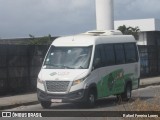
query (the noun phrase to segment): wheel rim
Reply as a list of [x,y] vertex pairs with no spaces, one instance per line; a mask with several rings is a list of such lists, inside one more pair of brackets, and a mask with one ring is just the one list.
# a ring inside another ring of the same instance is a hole
[[90,94],[90,95],[89,99],[91,104],[93,104],[95,100],[95,98],[93,94]]

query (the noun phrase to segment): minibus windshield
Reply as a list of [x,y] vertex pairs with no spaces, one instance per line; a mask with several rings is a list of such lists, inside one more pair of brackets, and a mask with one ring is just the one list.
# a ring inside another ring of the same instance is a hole
[[92,50],[92,46],[86,47],[61,47],[51,46],[49,51],[45,59],[43,66],[44,69],[87,69],[89,66],[91,55]]

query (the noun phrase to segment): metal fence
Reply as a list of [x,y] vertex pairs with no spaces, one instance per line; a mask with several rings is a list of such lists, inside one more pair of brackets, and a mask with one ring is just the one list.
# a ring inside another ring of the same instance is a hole
[[141,63],[141,77],[148,77],[160,75],[160,46],[141,46],[143,45],[139,46],[140,59]]
[[[34,91],[36,90],[36,81],[39,70],[40,70],[43,59],[49,46],[43,45],[34,46],[28,45],[0,45],[0,94],[17,93],[21,93],[25,92]],[[140,55],[141,63],[141,77],[147,77],[160,75],[160,46],[139,46]]]
[[48,48],[48,46],[38,46],[20,45],[0,45],[0,94],[13,93],[19,93],[32,91],[36,90],[36,82],[37,76],[39,71],[44,57]]

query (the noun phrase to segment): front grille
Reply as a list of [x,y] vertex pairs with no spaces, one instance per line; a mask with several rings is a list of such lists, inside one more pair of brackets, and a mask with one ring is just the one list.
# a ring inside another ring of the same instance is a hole
[[68,88],[70,82],[68,81],[46,81],[46,83],[47,91],[52,92],[66,92]]

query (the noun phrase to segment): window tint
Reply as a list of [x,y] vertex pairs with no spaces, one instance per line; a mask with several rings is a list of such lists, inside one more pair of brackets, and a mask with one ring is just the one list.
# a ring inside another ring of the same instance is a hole
[[106,44],[96,45],[94,58],[93,65],[95,69],[101,67],[103,67],[113,65],[117,65],[121,64],[137,62],[138,60],[138,56],[137,49],[135,43],[125,43],[121,44],[117,43],[119,44]]
[[129,44],[124,44],[125,51],[126,57],[126,63],[132,63],[137,61],[137,54],[136,50],[137,52],[136,47],[134,43],[127,43]]
[[115,59],[114,46],[111,44],[106,44],[105,46],[104,44],[104,48],[106,57],[105,60],[106,58],[106,64],[107,66],[111,65],[115,65]]
[[116,60],[116,64],[124,64],[125,62],[125,56],[123,46],[122,44],[115,44],[115,50]]
[[98,45],[99,50],[100,49],[101,60],[102,64],[101,62],[101,67],[105,67],[106,65],[106,57],[104,47],[104,45]]
[[102,59],[100,51],[100,46],[98,44],[95,49],[95,53],[94,58],[93,65],[95,69],[101,67],[102,65]]

